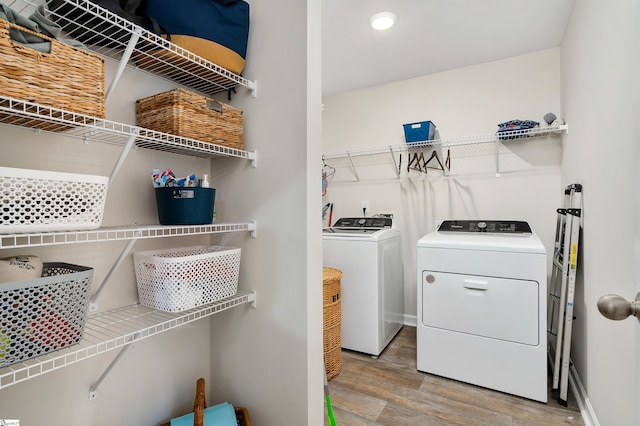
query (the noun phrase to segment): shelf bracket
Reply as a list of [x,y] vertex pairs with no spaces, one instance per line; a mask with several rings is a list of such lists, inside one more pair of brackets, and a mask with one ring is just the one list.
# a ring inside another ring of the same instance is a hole
[[258,167],[257,162],[257,150],[255,150],[248,153],[248,157],[251,161],[251,168],[255,168],[254,169]]
[[89,307],[89,311],[93,312],[97,311],[98,307],[97,300],[103,290],[113,274],[119,267],[129,253],[133,246],[137,240],[141,235],[141,231],[137,230],[133,238],[129,241],[116,261],[96,291],[92,296],[90,300]]
[[499,155],[499,153],[501,144],[499,136],[496,135],[496,143],[495,152],[496,172],[496,177],[500,177]]
[[400,171],[394,155],[393,147],[390,144],[389,149],[393,162],[394,166],[394,170],[396,174],[398,179],[400,179]]
[[348,151],[347,150],[347,155],[353,171],[356,178],[357,182],[360,182],[360,179],[357,173],[357,171],[354,165],[352,157],[350,152]]
[[138,129],[137,128],[131,136],[130,136],[121,153],[118,159],[111,172],[108,185],[111,186],[114,179],[125,160],[133,145],[137,137],[138,133]]
[[257,221],[254,220],[249,223],[248,229],[250,232],[250,237],[254,239],[257,238]]
[[105,101],[108,100],[120,79],[125,68],[141,35],[141,29],[137,28],[134,28],[132,35],[122,56],[119,63],[116,73],[113,78],[106,92],[105,97]]
[[98,395],[97,390],[100,385],[117,363],[127,350],[132,346],[134,341],[139,339],[139,333],[136,333],[132,339],[129,343],[125,344],[102,374],[93,385],[89,388],[89,400],[91,401],[97,398]]
[[250,90],[252,99],[253,98],[257,98],[257,81],[248,81],[247,84],[247,86]]
[[248,299],[251,303],[251,308],[256,309],[257,307],[257,294],[255,290],[251,290],[250,295],[249,293]]

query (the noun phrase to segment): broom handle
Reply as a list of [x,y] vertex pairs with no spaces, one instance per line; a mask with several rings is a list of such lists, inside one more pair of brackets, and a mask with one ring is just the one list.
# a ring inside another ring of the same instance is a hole
[[330,426],[336,426],[336,424],[332,409],[330,397],[328,383],[326,376],[326,369],[325,367],[323,376],[324,378],[324,392],[327,406],[327,410],[329,421]]
[[205,395],[205,379],[200,377],[197,381],[196,391],[196,395],[194,403],[194,426],[204,426],[204,410],[206,406]]

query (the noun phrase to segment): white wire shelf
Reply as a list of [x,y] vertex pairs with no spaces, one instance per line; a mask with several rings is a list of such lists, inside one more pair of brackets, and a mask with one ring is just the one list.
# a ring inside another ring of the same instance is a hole
[[[360,183],[360,178],[357,172],[354,159],[358,157],[370,157],[376,155],[391,155],[396,170],[398,167],[395,158],[395,154],[433,148],[442,149],[452,149],[474,152],[476,147],[480,148],[484,151],[491,150],[495,159],[496,176],[500,176],[500,156],[506,142],[521,139],[539,137],[556,134],[569,131],[569,124],[541,127],[524,130],[516,130],[508,132],[494,133],[484,135],[437,139],[419,142],[351,149],[344,151],[330,152],[322,155],[322,160],[348,159],[356,180]],[[395,175],[400,178],[399,170]]]
[[[208,95],[226,91],[238,86],[244,86],[255,92],[256,83],[229,71],[192,53],[141,27],[87,0],[65,0],[57,6],[49,8],[50,18],[61,27],[67,38],[71,38],[80,41],[99,54],[119,61],[124,57],[130,66],[138,68]],[[29,16],[44,0],[2,0],[23,16]],[[125,55],[125,51],[130,44],[133,49]]]
[[185,138],[140,127],[97,118],[8,97],[0,96],[0,123],[33,129],[39,131],[45,131],[65,136],[84,140],[121,145],[125,145],[129,138],[135,138],[135,146],[148,149],[207,158],[221,156],[242,158],[256,161],[256,153]]
[[34,233],[0,234],[0,249],[20,248],[72,244],[154,238],[188,236],[207,234],[249,231],[255,233],[257,228],[255,221],[250,223],[212,224],[208,225],[170,226],[155,225],[122,227],[106,227],[95,230]]
[[155,310],[141,305],[134,305],[90,316],[87,321],[83,338],[78,344],[31,359],[8,366],[0,369],[0,389],[22,382],[101,354],[153,336],[240,305],[249,303],[256,304],[256,291],[248,291],[199,307],[177,313],[172,313]]
[[515,139],[544,136],[554,133],[560,133],[564,131],[568,131],[568,124],[544,127],[540,127],[526,130],[521,130],[475,136],[452,138],[445,138],[419,142],[393,145],[388,145],[334,152],[323,154],[323,159],[328,159],[349,158],[362,156],[379,155],[392,153],[403,152],[413,149],[428,148],[440,146],[446,148],[493,143]]

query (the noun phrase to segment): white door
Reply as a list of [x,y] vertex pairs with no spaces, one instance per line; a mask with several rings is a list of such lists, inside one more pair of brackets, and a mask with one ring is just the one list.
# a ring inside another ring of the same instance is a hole
[[496,339],[515,343],[535,346],[539,344],[539,284],[535,281],[430,271],[423,271],[422,288],[422,322],[425,326],[492,339]]
[[[636,321],[637,323],[634,329],[635,353],[634,359],[636,364],[635,371],[635,401],[640,400],[640,299],[640,262],[640,159],[640,150],[637,145],[640,138],[640,103],[640,78],[636,77],[633,83],[633,113],[634,121],[633,125],[634,149],[634,172],[632,189],[634,205],[634,214],[633,218],[634,238],[634,283],[635,295],[621,295],[620,299],[612,298],[608,304],[609,312],[602,312],[606,316],[610,315],[614,317],[621,318],[634,314],[638,319],[633,318],[626,321]],[[640,0],[633,0],[633,24],[634,31],[632,43],[633,60],[633,75],[638,77],[640,70],[640,32]],[[635,424],[640,426],[640,404],[634,404]],[[597,303],[600,310],[603,298]],[[630,303],[627,303],[624,299],[628,299]]]
[[[638,319],[632,318],[624,320],[637,322],[634,328],[634,336],[627,336],[634,339],[635,347],[635,389],[633,389],[635,396],[633,400],[640,401],[640,300],[633,299],[640,299],[640,146],[640,80],[638,76],[640,72],[640,23],[640,0],[632,0],[634,30],[632,45],[632,59],[633,75],[636,76],[633,82],[633,115],[634,119],[633,126],[634,150],[634,173],[632,186],[634,213],[633,217],[634,239],[634,282],[633,286],[635,294],[628,294],[620,295],[620,298],[612,298],[606,302],[609,312],[603,312],[604,307],[600,309],[604,303],[603,297],[599,300],[598,307],[605,316],[611,315],[620,319],[630,315],[636,315]],[[635,404],[633,408],[635,417],[635,425],[640,425],[640,404]]]

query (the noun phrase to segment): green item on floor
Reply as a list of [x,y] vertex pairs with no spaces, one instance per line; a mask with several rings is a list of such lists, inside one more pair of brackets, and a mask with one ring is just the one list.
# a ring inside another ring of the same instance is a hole
[[328,383],[326,376],[326,368],[324,371],[324,388],[325,398],[327,406],[327,409],[329,421],[330,426],[336,426],[336,424],[332,409],[329,390]]

